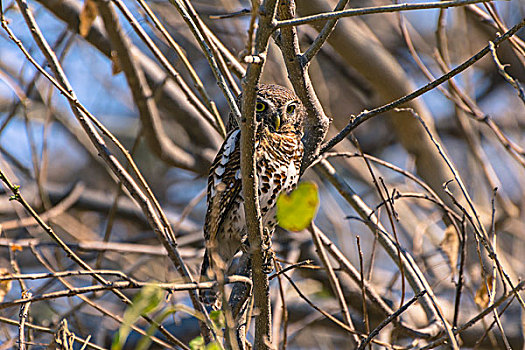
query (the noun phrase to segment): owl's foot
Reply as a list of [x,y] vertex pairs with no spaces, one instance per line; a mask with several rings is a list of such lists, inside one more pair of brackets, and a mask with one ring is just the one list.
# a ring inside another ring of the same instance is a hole
[[[272,243],[273,229],[272,231],[266,228],[263,229],[263,234],[261,246],[263,258],[263,264],[262,269],[265,274],[270,274],[274,269],[273,265],[273,261],[275,256],[275,254],[272,248]],[[249,242],[247,237],[241,241],[241,248],[243,252],[248,253],[250,252],[250,247]]]
[[[204,304],[210,306],[215,310],[221,309],[221,298],[219,298],[219,287],[215,284],[212,288],[208,289],[202,289],[198,291],[199,298]],[[201,273],[200,282],[204,282],[213,281],[215,278],[211,271],[209,251],[206,248],[201,269]]]
[[211,306],[212,310],[220,310],[222,305],[222,301],[219,297],[219,292],[215,287],[214,289],[208,290],[203,291],[199,294],[201,302],[202,302],[206,305]]
[[263,265],[262,267],[265,274],[269,274],[274,270],[273,262],[275,254],[272,248],[272,240],[273,232],[266,228],[264,228],[262,245]]
[[273,262],[274,260],[275,254],[271,247],[267,250],[263,252],[263,266],[262,266],[264,274],[269,274],[273,272],[274,268]]

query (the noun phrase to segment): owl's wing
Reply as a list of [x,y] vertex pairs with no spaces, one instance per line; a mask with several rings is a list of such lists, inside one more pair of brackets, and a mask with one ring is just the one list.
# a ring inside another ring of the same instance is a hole
[[208,207],[205,220],[204,230],[205,240],[213,242],[225,218],[232,207],[242,187],[240,172],[240,130],[236,129],[231,131],[224,142],[211,167],[208,179],[208,190],[207,203]]

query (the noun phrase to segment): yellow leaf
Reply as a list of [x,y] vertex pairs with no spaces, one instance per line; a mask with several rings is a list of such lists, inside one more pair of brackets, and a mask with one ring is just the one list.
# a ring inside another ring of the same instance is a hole
[[316,214],[319,203],[318,189],[316,184],[312,182],[303,182],[298,185],[296,189],[289,194],[281,194],[277,200],[277,219],[280,226],[290,231],[300,231],[308,227],[311,223]]
[[[0,281],[0,302],[2,302],[4,298],[9,292],[11,289],[12,283],[11,279],[6,281]],[[10,276],[10,273],[4,268],[0,268],[0,277]]]
[[445,230],[445,234],[443,239],[440,244],[440,247],[447,257],[451,268],[453,273],[455,273],[457,264],[458,255],[460,244],[458,236],[455,229],[453,225],[449,225]]
[[475,303],[483,309],[487,307],[489,302],[489,294],[487,290],[487,284],[489,287],[491,291],[492,289],[492,284],[493,280],[492,276],[489,276],[487,282],[485,283],[483,282],[480,287],[477,291],[474,298]]
[[84,5],[81,12],[79,16],[79,32],[81,36],[86,37],[88,34],[92,25],[98,14],[98,9],[96,4],[94,0],[85,0]]

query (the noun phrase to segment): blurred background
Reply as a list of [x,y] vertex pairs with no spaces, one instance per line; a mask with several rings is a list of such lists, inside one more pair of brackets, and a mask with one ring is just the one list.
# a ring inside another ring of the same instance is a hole
[[[127,147],[175,229],[182,258],[196,275],[199,270],[203,251],[202,226],[206,208],[205,191],[207,170],[223,138],[213,114],[180,56],[161,34],[139,1],[121,2],[178,73],[179,80],[173,79],[118,9],[123,34],[131,40],[133,55],[144,72],[158,109],[166,139],[152,133],[139,113],[129,85],[114,54],[101,18],[85,19],[87,5],[77,0],[48,0],[28,2],[40,28],[59,59],[79,101]],[[119,270],[141,281],[174,281],[179,277],[140,210],[97,153],[70,110],[67,100],[38,72],[4,30],[0,30],[0,169],[17,185],[29,203],[78,254],[94,268]],[[444,10],[437,9],[368,15],[341,19],[325,45],[313,59],[308,72],[325,113],[332,119],[327,140],[348,124],[350,117],[400,98],[464,62],[525,17],[525,3],[519,0],[468,5]],[[504,79],[491,52],[440,89],[434,89],[409,104],[426,122],[456,167],[496,250],[504,270],[516,285],[525,267],[521,256],[525,245],[524,209],[525,167],[525,99],[509,80],[525,81],[524,30],[495,50],[510,79]],[[428,199],[428,192],[402,174],[371,161],[374,176],[384,182],[383,194],[391,197],[394,232],[384,204],[355,140],[347,138],[332,150],[347,155],[327,158],[340,176],[382,220],[385,227],[413,257],[435,293],[445,317],[461,326],[490,303],[480,290],[493,266],[484,249],[478,254],[471,223],[465,223],[467,240],[462,254],[460,233],[449,229],[440,206]],[[414,294],[376,238],[322,172],[310,168],[302,178],[318,183],[322,202],[315,222],[359,271],[360,262],[355,236],[360,237],[365,277],[394,310]],[[352,133],[363,152],[415,174],[432,188],[462,223],[462,211],[443,190],[442,184],[453,177],[416,118],[409,113],[388,112],[363,123]],[[0,201],[0,272],[5,274],[73,270],[78,269],[16,202],[8,201],[11,193],[4,188]],[[198,0],[190,2],[214,38],[215,49],[231,76],[230,88],[237,93],[245,66],[241,59],[248,41],[251,1]],[[276,347],[282,348],[285,337],[290,348],[348,348],[347,333],[305,303],[284,279],[289,321],[273,323]],[[70,331],[106,349],[120,324],[78,298],[58,298],[31,304],[30,322],[54,332],[63,318],[68,320]],[[194,36],[174,6],[169,1],[151,1],[147,4],[190,62],[224,123],[228,121],[229,107]],[[460,335],[464,348],[523,347],[523,309],[516,300],[500,312],[502,329],[494,325],[493,313]],[[340,317],[325,272],[315,269],[297,269],[289,273],[301,291],[315,304]],[[277,231],[274,246],[283,264],[317,258],[307,233]],[[36,61],[51,72],[14,0],[1,3],[8,25]],[[281,52],[272,40],[262,82],[291,86]],[[360,286],[338,271],[357,329],[365,331]],[[38,295],[66,288],[57,279],[30,281],[23,287],[14,280],[3,301],[18,299],[24,287]],[[186,344],[199,334],[196,319],[178,312],[165,325]],[[18,320],[18,306],[2,310],[0,322],[0,349],[17,346],[17,326],[8,324],[6,319]],[[428,344],[423,340],[397,333],[392,326],[377,338],[389,344],[418,348]],[[329,11],[335,7],[336,1],[297,0],[297,16]],[[109,292],[86,295],[111,313],[121,315],[127,307]],[[297,27],[301,50],[307,50],[324,22]],[[414,328],[425,327],[428,321],[419,305],[403,316]],[[34,348],[45,348],[54,336],[34,329],[30,338]],[[272,301],[275,321],[282,313],[277,279],[272,279]],[[460,310],[454,310],[460,262],[464,261]],[[352,1],[347,9],[393,4],[387,1]],[[186,293],[173,293],[165,303],[190,305]],[[371,302],[368,308],[372,327],[385,318]],[[68,279],[75,286],[89,286],[93,279],[77,277]],[[507,293],[498,271],[495,298]],[[87,24],[88,32],[79,35],[79,23]],[[141,337],[133,332],[129,348]],[[124,292],[132,297],[136,290]]]

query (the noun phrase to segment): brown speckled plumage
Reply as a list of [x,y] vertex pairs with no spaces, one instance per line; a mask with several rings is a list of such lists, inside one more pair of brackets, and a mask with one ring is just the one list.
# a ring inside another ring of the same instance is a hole
[[[272,233],[276,225],[275,212],[275,203],[279,193],[291,191],[297,184],[303,152],[303,147],[301,142],[304,111],[302,104],[293,92],[281,86],[275,85],[258,85],[257,92],[256,116],[258,122],[255,153],[259,183],[260,207],[266,234],[265,241],[270,242]],[[206,280],[212,277],[210,266],[216,266],[226,272],[234,256],[246,241],[246,226],[245,222],[240,169],[240,131],[236,120],[230,117],[229,132],[211,167],[208,180],[207,199],[208,207],[205,220],[204,231],[206,250],[201,272],[201,279]],[[216,299],[215,292],[202,293],[204,302],[211,303]],[[211,259],[211,251],[216,252]]]

